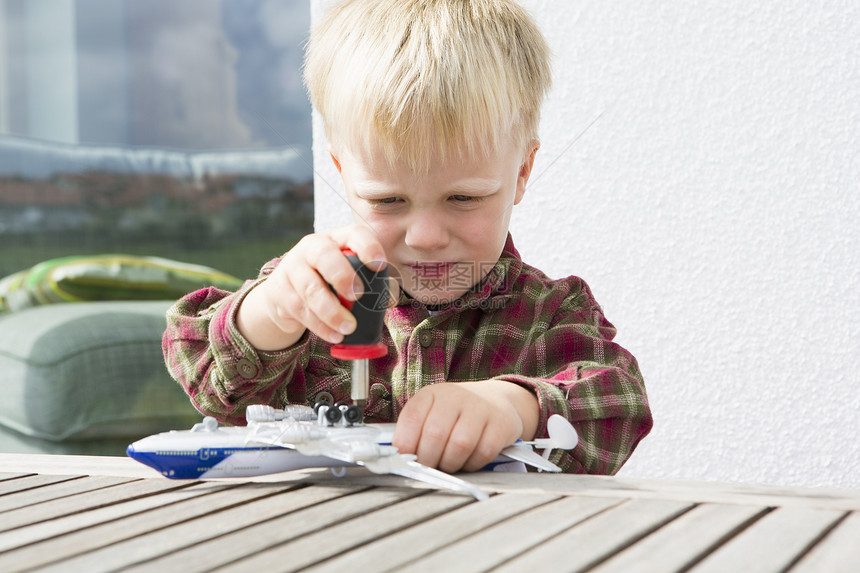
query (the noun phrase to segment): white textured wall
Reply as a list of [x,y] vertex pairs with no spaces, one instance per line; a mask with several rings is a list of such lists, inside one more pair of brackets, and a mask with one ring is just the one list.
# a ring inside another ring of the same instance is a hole
[[[696,3],[531,0],[524,2],[537,17],[554,50],[555,87],[544,109],[542,147],[525,201],[515,210],[511,229],[524,258],[556,277],[574,273],[586,279],[619,331],[618,340],[637,355],[646,379],[657,425],[622,471],[623,475],[860,488],[860,179],[860,3],[853,1],[812,3],[801,0],[729,1]],[[317,229],[349,221],[348,210],[330,187],[342,190],[336,172],[330,167],[321,130],[315,131]],[[572,139],[602,113],[600,119],[569,149]],[[312,0],[316,17],[324,0]]]

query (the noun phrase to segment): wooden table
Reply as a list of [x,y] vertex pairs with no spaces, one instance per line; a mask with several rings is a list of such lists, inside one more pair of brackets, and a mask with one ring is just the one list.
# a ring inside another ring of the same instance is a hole
[[468,478],[493,494],[489,501],[477,502],[466,496],[436,491],[401,478],[372,475],[357,467],[340,480],[323,470],[227,481],[172,481],[131,460],[123,458],[0,454],[0,571],[182,571],[337,571],[498,571],[509,572],[604,571],[825,572],[860,572],[860,491],[782,488],[546,474],[476,474]]

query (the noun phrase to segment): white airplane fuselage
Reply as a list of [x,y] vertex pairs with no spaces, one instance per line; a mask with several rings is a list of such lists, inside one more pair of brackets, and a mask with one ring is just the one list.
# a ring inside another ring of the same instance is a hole
[[[146,437],[128,446],[127,453],[130,457],[155,469],[168,478],[179,479],[201,479],[231,477],[248,477],[308,468],[349,466],[354,465],[322,455],[310,456],[285,447],[265,444],[255,444],[247,427],[230,427],[220,426],[216,429],[204,431],[189,430],[166,432]],[[381,439],[390,441],[391,431],[385,430],[378,433]]]

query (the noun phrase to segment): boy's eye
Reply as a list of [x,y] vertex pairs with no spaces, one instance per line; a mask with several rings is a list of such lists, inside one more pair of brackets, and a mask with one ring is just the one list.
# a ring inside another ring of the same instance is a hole
[[456,202],[470,202],[476,200],[476,198],[471,196],[461,195],[452,195],[450,198]]
[[385,197],[387,198],[373,199],[369,199],[368,202],[373,205],[391,205],[396,203],[399,199],[396,197]]

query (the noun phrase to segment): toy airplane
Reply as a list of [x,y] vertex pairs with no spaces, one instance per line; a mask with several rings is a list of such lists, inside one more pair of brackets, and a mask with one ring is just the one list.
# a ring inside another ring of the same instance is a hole
[[[127,452],[130,457],[155,469],[168,478],[187,479],[253,476],[307,468],[331,467],[333,472],[342,466],[360,465],[378,474],[394,474],[424,482],[435,486],[473,495],[477,499],[487,499],[487,494],[471,483],[418,463],[413,455],[401,454],[390,444],[395,424],[362,424],[360,409],[340,403],[336,405],[318,404],[313,408],[305,406],[288,406],[285,411],[262,405],[249,406],[246,411],[247,427],[221,426],[210,416],[186,431],[172,431],[146,437],[128,446]],[[552,448],[572,449],[578,441],[576,431],[562,416],[554,415],[548,421],[549,438],[529,442],[519,441],[503,450],[497,458],[485,468],[497,471],[524,471],[523,462],[544,471],[556,472],[561,470],[547,459]],[[536,454],[532,447],[544,449],[543,455]]]

